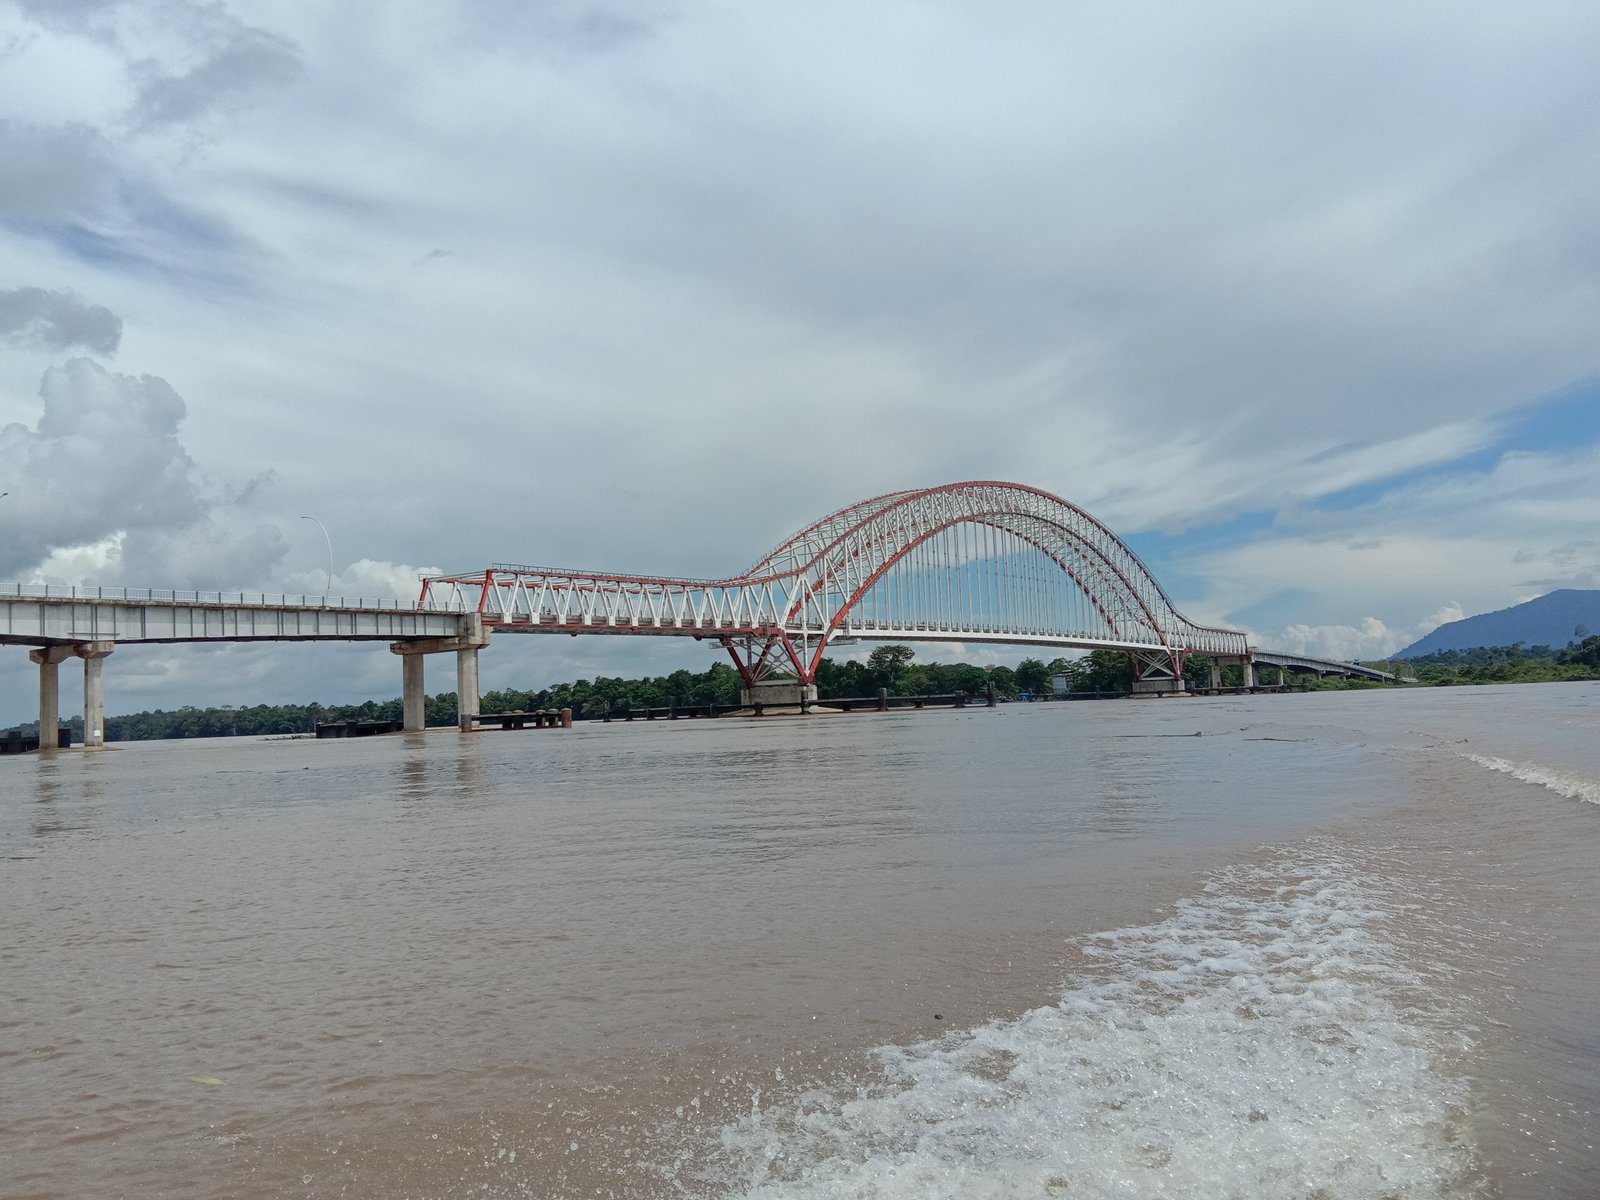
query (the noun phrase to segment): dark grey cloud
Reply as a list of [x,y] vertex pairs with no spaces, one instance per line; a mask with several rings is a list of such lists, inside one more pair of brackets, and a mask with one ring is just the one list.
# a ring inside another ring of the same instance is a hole
[[105,306],[90,304],[70,291],[53,291],[35,287],[0,290],[0,336],[15,343],[59,351],[81,348],[103,355],[113,355],[119,346],[123,321]]
[[30,18],[45,28],[60,32],[70,32],[105,38],[111,35],[111,17],[125,0],[16,0],[18,7]]
[[469,28],[476,30],[477,36],[535,51],[602,53],[623,49],[649,36],[664,13],[662,4],[646,2],[603,3],[592,0],[467,0],[462,13]]
[[101,134],[86,125],[76,124],[43,127],[0,118],[0,205],[0,220],[57,222],[98,208],[109,194],[116,175],[108,142]]
[[43,28],[100,43],[124,61],[133,96],[125,118],[134,131],[146,131],[190,124],[218,112],[238,107],[260,92],[292,82],[302,74],[302,63],[292,40],[238,19],[223,3],[188,0],[159,0],[156,4],[109,0],[18,0],[23,13]]
[[139,86],[130,117],[137,129],[183,124],[241,104],[263,90],[286,85],[301,77],[302,67],[292,41],[271,32],[243,24],[217,6],[192,11],[190,23],[196,43],[203,48],[201,61],[179,72],[156,60],[142,60],[132,67]]
[[289,546],[281,528],[267,523],[236,529],[230,523],[207,516],[189,525],[173,529],[137,529],[123,537],[114,574],[118,582],[126,580],[136,586],[211,589],[266,587],[274,565],[286,555]]
[[16,0],[19,8],[37,22],[54,27],[74,27],[85,21],[109,12],[121,6],[124,0]]

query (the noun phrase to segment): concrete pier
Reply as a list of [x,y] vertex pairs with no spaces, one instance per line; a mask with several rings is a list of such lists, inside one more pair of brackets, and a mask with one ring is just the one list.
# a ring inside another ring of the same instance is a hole
[[84,661],[84,728],[83,745],[85,749],[104,747],[104,659],[113,652],[113,642],[93,642],[75,646],[75,651]]
[[39,718],[40,722],[39,749],[53,749],[59,746],[59,663],[75,656],[75,647],[68,645],[54,645],[29,651],[29,658],[39,666]]
[[463,732],[472,732],[476,727],[475,723],[479,712],[480,697],[479,684],[479,645],[468,645],[457,650],[458,728]]
[[422,652],[402,653],[402,685],[403,729],[407,731],[421,731],[425,726],[424,658]]
[[744,707],[779,708],[804,708],[818,701],[817,687],[793,678],[760,680],[741,689],[741,703]]
[[39,666],[39,714],[40,722],[39,749],[59,748],[59,664],[71,658],[82,658],[84,666],[84,727],[83,746],[88,749],[104,745],[104,659],[113,652],[114,645],[110,640],[45,646],[29,651],[29,658]]
[[391,652],[402,657],[402,697],[403,729],[408,732],[421,731],[425,726],[425,701],[423,655],[453,651],[457,656],[458,728],[464,732],[473,731],[480,706],[478,653],[490,641],[480,615],[468,614],[463,621],[461,636],[399,640],[390,645]]

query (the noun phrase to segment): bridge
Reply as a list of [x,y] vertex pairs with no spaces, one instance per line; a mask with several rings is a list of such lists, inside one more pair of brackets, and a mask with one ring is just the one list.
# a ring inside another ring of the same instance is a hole
[[1036,488],[996,481],[978,481],[888,493],[841,509],[796,532],[737,576],[704,580],[501,564],[467,572],[425,578],[415,603],[221,593],[42,588],[14,585],[0,590],[0,643],[27,644],[40,668],[41,737],[55,738],[58,663],[74,656],[85,663],[85,745],[100,744],[103,722],[103,661],[117,643],[284,640],[383,640],[401,657],[405,729],[423,728],[423,656],[455,652],[461,729],[473,729],[478,707],[478,653],[495,633],[688,637],[721,647],[743,678],[745,702],[798,703],[816,699],[815,673],[828,647],[865,640],[1007,644],[1078,650],[1110,649],[1126,653],[1135,665],[1135,692],[1180,693],[1186,660],[1203,654],[1213,667],[1239,662],[1250,681],[1258,661],[1289,669],[1387,676],[1348,664],[1255,651],[1242,631],[1196,623],[1183,615],[1138,556],[1104,524],[1072,503]]
[[1334,674],[1376,682],[1397,683],[1415,683],[1415,676],[1403,676],[1355,663],[1304,655],[1256,649],[1252,653],[1252,661],[1257,666],[1276,666],[1280,671],[1289,670],[1297,673]]
[[[479,571],[427,578],[418,605],[428,611],[477,612],[492,632],[686,636],[722,645],[745,683],[746,700],[815,700],[814,673],[830,643],[863,639],[1018,644],[1067,649],[1116,649],[1133,657],[1139,690],[1174,691],[1187,657],[1194,654],[1247,663],[1251,654],[1244,632],[1196,624],[1182,615],[1138,556],[1108,528],[1079,507],[1039,489],[1011,483],[981,481],[890,493],[843,508],[800,530],[735,577],[699,580],[498,564]],[[780,671],[798,682],[763,688]]]

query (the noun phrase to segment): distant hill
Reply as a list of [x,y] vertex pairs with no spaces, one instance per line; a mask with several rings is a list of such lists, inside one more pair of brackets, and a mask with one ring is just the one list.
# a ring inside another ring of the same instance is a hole
[[1560,589],[1511,608],[1477,615],[1443,625],[1393,656],[1400,659],[1444,651],[1489,646],[1509,646],[1520,642],[1526,646],[1545,645],[1560,648],[1575,640],[1575,629],[1582,624],[1593,634],[1600,634],[1600,590]]

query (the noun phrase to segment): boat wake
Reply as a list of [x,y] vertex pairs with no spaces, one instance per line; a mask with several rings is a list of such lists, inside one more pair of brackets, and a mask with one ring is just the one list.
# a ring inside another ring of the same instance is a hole
[[1412,1198],[1471,1194],[1475,1168],[1465,1126],[1466,1084],[1439,1067],[1440,1047],[1463,1040],[1438,1000],[1386,945],[1381,930],[1394,911],[1329,845],[1312,843],[1224,872],[1165,921],[1096,935],[1058,1004],[914,1045],[879,1048],[880,1079],[852,1090],[815,1090],[723,1128],[716,1175],[690,1191],[773,1200],[805,1197],[1236,1197],[1241,1195]]

